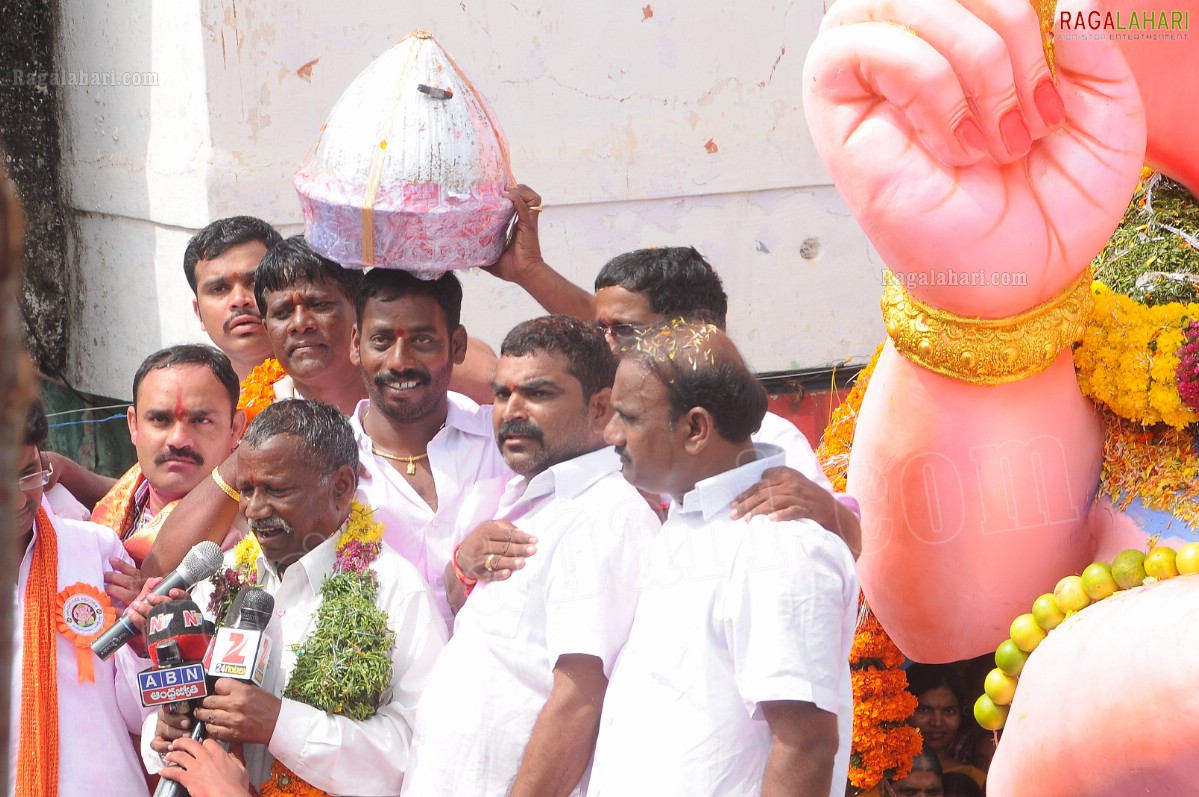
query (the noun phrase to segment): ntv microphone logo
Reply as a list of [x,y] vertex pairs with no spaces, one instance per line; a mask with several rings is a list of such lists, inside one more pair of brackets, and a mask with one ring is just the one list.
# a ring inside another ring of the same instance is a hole
[[[168,630],[175,616],[175,613],[164,613],[150,616],[148,620],[147,635],[153,635],[162,633]],[[181,612],[184,628],[203,628],[203,615],[198,611],[185,610]]]

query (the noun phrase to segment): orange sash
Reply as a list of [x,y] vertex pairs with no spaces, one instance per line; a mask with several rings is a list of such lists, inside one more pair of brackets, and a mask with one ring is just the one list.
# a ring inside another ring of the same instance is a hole
[[39,508],[36,518],[37,533],[24,598],[21,711],[18,761],[15,795],[19,797],[57,797],[59,765],[57,662],[54,612],[58,573],[56,532],[44,508]]
[[139,464],[135,463],[118,481],[96,506],[92,513],[91,521],[112,529],[122,540],[126,551],[139,568],[151,549],[158,533],[177,501],[169,503],[138,529],[130,531],[137,518],[137,492],[146,479]]

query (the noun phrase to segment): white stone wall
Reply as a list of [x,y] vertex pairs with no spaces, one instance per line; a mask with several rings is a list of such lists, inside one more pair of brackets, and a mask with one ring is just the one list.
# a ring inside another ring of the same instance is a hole
[[[877,305],[881,264],[835,193],[810,144],[800,105],[802,61],[818,24],[822,4],[809,1],[755,0],[733,5],[701,2],[525,2],[509,0],[420,0],[318,4],[271,0],[175,3],[62,0],[59,51],[62,70],[111,73],[116,81],[156,85],[81,86],[64,89],[64,175],[74,216],[74,246],[82,269],[69,373],[85,391],[127,398],[132,374],[143,355],[162,345],[201,338],[182,271],[182,253],[189,235],[213,219],[241,213],[261,216],[291,234],[301,220],[290,178],[343,88],[375,57],[413,28],[429,29],[492,104],[509,139],[514,174],[546,198],[541,227],[546,258],[574,281],[589,287],[598,268],[614,254],[648,245],[695,244],[722,273],[731,297],[730,329],[756,369],[765,371],[814,366],[868,355],[884,334]],[[539,310],[519,289],[477,271],[466,274],[465,322],[472,333],[496,346],[508,328]]]

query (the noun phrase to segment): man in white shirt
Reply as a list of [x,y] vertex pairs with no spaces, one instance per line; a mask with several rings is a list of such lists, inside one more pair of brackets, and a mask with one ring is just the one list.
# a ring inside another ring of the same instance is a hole
[[642,489],[672,495],[670,515],[650,547],[643,570],[642,591],[630,634],[617,662],[606,695],[588,795],[762,795],[766,797],[838,797],[843,793],[851,741],[852,703],[848,657],[853,634],[858,586],[853,560],[845,544],[810,520],[771,522],[761,516],[733,522],[728,504],[784,457],[779,448],[750,440],[766,411],[766,394],[726,336],[711,324],[668,324],[640,333],[621,359],[613,392],[614,415],[605,433],[622,460],[624,477]]
[[[594,317],[604,330],[614,351],[635,331],[675,318],[704,319],[725,330],[728,298],[719,275],[700,253],[691,247],[661,247],[637,250],[619,255],[603,266],[596,278],[594,298],[559,275],[541,257],[536,234],[536,214],[529,213],[529,202],[540,203],[540,197],[512,196],[519,218],[515,240],[493,273],[522,286],[550,312],[568,312],[586,320]],[[806,438],[787,420],[768,411],[753,441],[779,445],[785,452],[785,462],[767,472],[731,505],[733,517],[764,514],[776,520],[810,518],[843,538],[855,554],[860,550],[860,510],[854,497],[835,493]]]
[[352,333],[351,358],[360,368],[369,398],[360,402],[351,417],[364,469],[358,488],[385,526],[387,542],[417,567],[430,584],[448,628],[453,620],[446,594],[445,572],[456,544],[479,523],[492,518],[511,474],[494,442],[491,405],[481,407],[465,395],[448,390],[455,368],[467,356],[467,333],[460,321],[462,287],[453,272],[429,282],[398,270],[374,269],[365,275],[357,303],[357,323]]
[[[615,364],[601,333],[594,326],[563,316],[549,316],[520,324],[505,337],[495,379],[494,422],[498,446],[517,476],[502,497],[496,524],[515,524],[536,538],[537,549],[518,578],[494,580],[464,578],[474,589],[456,619],[455,630],[422,697],[405,795],[525,796],[578,794],[592,751],[608,675],[627,634],[637,598],[639,544],[659,523],[640,495],[620,476],[618,459],[602,440]],[[502,535],[483,558],[483,571],[511,567],[511,543]]]
[[29,411],[18,463],[18,486],[21,504],[12,517],[22,553],[11,610],[12,652],[9,687],[7,794],[36,794],[51,797],[94,794],[97,784],[103,784],[103,794],[119,797],[145,796],[147,790],[130,735],[138,733],[146,712],[136,697],[136,673],[152,665],[125,647],[106,662],[96,658],[87,644],[117,617],[117,612],[104,595],[104,575],[111,570],[110,557],[129,563],[118,537],[100,525],[53,516],[40,505],[49,472],[40,450],[49,429],[40,402]]
[[[375,606],[386,614],[386,628],[395,635],[390,654],[390,680],[371,716],[360,720],[283,695],[297,688],[298,657],[312,638],[326,597],[323,585],[328,577],[345,569],[344,534],[360,539],[351,510],[358,474],[357,445],[345,417],[328,405],[298,400],[273,403],[253,420],[242,443],[235,486],[259,550],[240,545],[225,558],[230,567],[250,552],[255,585],[275,595],[274,615],[266,630],[273,643],[264,687],[221,678],[193,716],[206,724],[210,738],[243,744],[252,783],[297,777],[322,790],[335,794],[396,795],[403,781],[416,703],[446,636],[426,584],[412,566],[382,541],[369,567],[376,577]],[[329,664],[309,661],[307,668],[332,667],[321,679],[326,684],[355,683],[364,675],[353,670],[361,656],[352,655]],[[188,718],[160,713],[153,750],[165,754],[170,739],[187,731]],[[228,583],[228,571],[196,586],[195,601],[209,613],[217,610],[212,596],[218,582]],[[291,772],[272,768],[276,761]]]

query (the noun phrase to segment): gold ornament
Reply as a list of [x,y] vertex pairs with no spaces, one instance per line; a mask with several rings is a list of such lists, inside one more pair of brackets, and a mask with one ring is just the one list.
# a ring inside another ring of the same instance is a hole
[[1052,75],[1056,78],[1056,70],[1053,32],[1056,12],[1056,0],[1029,0],[1038,15],[1043,50],[1045,59]]
[[897,350],[910,360],[934,372],[972,384],[997,385],[1026,379],[1048,368],[1061,351],[1081,339],[1094,301],[1090,290],[1091,274],[1087,269],[1059,294],[1041,305],[1012,317],[997,319],[967,318],[928,305],[912,296],[897,277],[888,270],[881,304],[888,333]]

